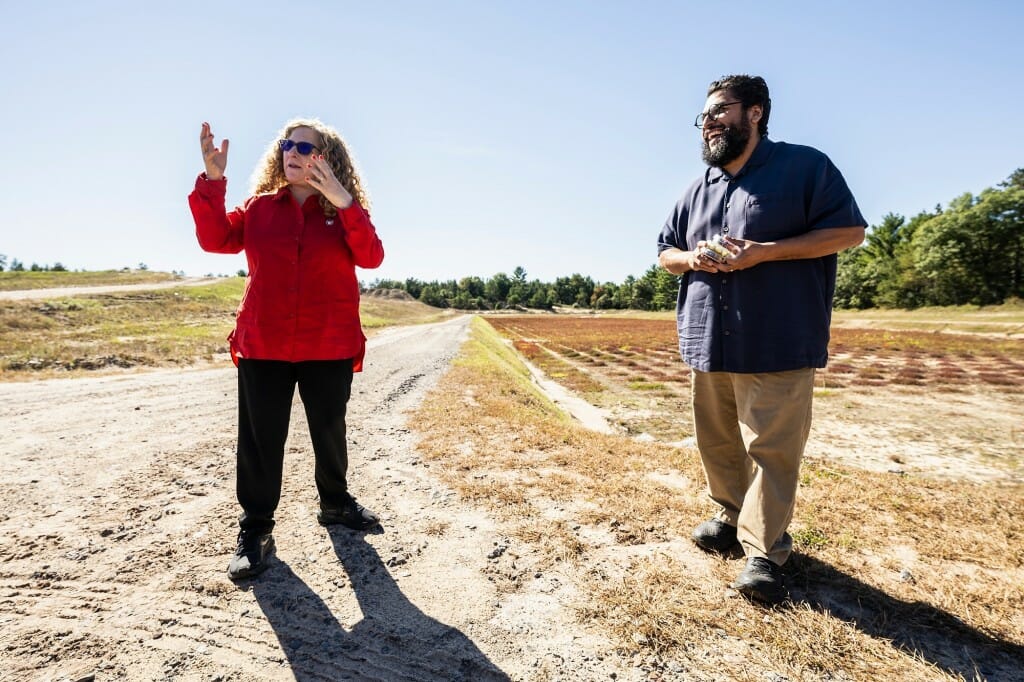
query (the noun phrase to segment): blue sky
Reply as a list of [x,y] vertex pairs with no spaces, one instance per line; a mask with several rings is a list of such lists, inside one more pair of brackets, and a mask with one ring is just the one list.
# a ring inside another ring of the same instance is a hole
[[24,261],[88,269],[119,268],[144,263],[154,270],[233,274],[245,258],[201,253],[185,200],[202,165],[197,139],[201,122],[210,121],[217,139],[230,138],[228,204],[243,202],[255,164],[284,121],[296,115],[317,116],[342,131],[357,159],[373,202],[372,216],[388,254],[381,269],[359,272],[360,278],[443,279],[525,269],[530,277],[547,281],[579,271],[603,282],[640,274],[655,262],[656,235],[681,192],[703,169],[693,117],[702,108],[707,82],[729,72],[764,75],[772,91],[771,137],[825,150],[844,174],[869,222],[876,224],[887,211],[909,215],[999,183],[1024,163],[1023,3],[1007,0],[944,5],[930,2],[446,2],[430,2],[171,2],[4,3],[0,122],[8,136],[0,166],[0,252]]

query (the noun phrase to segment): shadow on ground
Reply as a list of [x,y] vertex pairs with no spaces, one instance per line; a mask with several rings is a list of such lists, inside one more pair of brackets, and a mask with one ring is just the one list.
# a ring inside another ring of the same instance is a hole
[[981,678],[990,682],[998,682],[1023,679],[1024,646],[992,636],[972,627],[954,615],[923,602],[906,602],[890,595],[810,556],[795,553],[787,564],[787,572],[793,600],[853,624],[867,635],[892,641],[893,646],[917,656],[955,677],[959,676],[969,680]]
[[365,541],[363,533],[332,529],[330,533],[335,552],[340,560],[339,575],[346,572],[364,617],[350,631],[344,628],[321,598],[314,592],[284,562],[278,562],[252,583],[253,593],[277,636],[290,668],[298,682],[317,680],[377,680],[391,682],[472,682],[509,682],[510,678],[489,660],[465,634],[428,616],[407,599],[388,572],[375,548]]

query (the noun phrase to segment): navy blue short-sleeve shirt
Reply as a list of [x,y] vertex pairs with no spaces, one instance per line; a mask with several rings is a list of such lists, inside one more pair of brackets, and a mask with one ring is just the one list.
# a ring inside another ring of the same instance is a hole
[[[752,268],[729,273],[689,272],[682,275],[677,307],[677,323],[680,353],[686,363],[697,370],[749,373],[825,367],[837,263],[836,254],[819,258],[763,262]],[[761,139],[747,163],[735,177],[718,168],[711,168],[685,192],[662,229],[658,243],[659,253],[668,248],[693,250],[699,240],[709,240],[716,234],[761,242],[781,240],[818,229],[867,225],[841,173],[824,154],[813,148]]]

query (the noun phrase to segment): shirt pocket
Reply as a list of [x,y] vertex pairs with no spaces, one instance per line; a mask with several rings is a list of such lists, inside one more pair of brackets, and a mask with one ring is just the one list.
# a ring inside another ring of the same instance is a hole
[[783,192],[748,194],[744,209],[744,233],[737,236],[755,241],[769,241],[800,234],[806,231],[806,216],[801,199],[797,194]]

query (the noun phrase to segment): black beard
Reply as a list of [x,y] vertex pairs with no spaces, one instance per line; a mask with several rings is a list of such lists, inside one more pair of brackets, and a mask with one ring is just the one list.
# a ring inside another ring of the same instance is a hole
[[725,127],[715,142],[713,146],[705,141],[702,150],[702,160],[710,166],[722,168],[742,155],[751,137],[751,126],[743,126],[739,127]]

